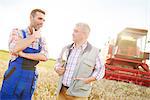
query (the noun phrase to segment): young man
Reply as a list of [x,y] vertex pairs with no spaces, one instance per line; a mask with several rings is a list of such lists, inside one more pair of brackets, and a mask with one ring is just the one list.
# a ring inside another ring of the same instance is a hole
[[60,81],[58,85],[58,92],[57,90],[59,100],[88,100],[91,90],[91,82],[97,80],[102,79],[104,76],[105,72],[105,68],[103,64],[101,64],[100,54],[99,53],[99,49],[98,49],[94,47],[88,42],[87,41],[90,31],[90,29],[88,25],[84,23],[77,23],[74,29],[73,35],[72,33],[74,43],[70,45],[65,46],[62,50],[60,55],[55,65],[55,71],[61,76]]
[[45,20],[45,13],[43,10],[39,9],[35,9],[31,11],[30,18],[30,25],[25,29],[21,30],[17,29],[13,29],[13,30],[10,36],[9,45],[9,49],[11,57],[10,61],[9,62],[9,66],[4,75],[4,77],[2,87],[0,93],[0,100],[29,100],[31,99],[35,88],[38,75],[36,71],[36,67],[35,67],[39,62],[40,61],[45,61],[49,58],[47,56],[48,54],[47,47],[44,39],[41,37],[40,32],[40,28],[42,27]]

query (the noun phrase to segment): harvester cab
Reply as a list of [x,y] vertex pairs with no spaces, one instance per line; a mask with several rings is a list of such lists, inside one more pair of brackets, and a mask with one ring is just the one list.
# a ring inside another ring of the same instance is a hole
[[147,35],[148,31],[144,29],[128,28],[126,28],[118,34],[115,44],[111,44],[109,45],[108,54],[109,55],[107,59],[106,60],[105,67],[106,65],[106,73],[105,78],[108,79],[122,81],[127,82],[131,82],[139,85],[148,86],[149,88],[150,84],[150,69],[146,62],[147,59],[149,59],[149,53],[147,52],[145,52],[147,40]]

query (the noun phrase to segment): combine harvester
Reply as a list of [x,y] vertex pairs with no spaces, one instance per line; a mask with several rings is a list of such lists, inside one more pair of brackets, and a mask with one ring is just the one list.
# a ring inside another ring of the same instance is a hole
[[[105,65],[106,67],[106,73],[105,77],[106,79],[122,81],[130,83],[132,83],[148,87],[150,87],[150,68],[145,61],[149,59],[149,53],[147,52],[145,52],[147,40],[147,35],[148,31],[143,29],[127,28],[126,28],[118,34],[115,44],[111,44],[110,42],[109,46],[108,53]],[[150,48],[149,49],[150,51]]]

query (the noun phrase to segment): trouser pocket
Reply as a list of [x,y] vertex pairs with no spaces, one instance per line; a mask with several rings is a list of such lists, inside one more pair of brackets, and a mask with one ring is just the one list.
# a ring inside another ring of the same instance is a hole
[[10,66],[6,72],[5,71],[3,83],[2,85],[1,92],[6,93],[8,95],[13,95],[15,90],[15,87],[18,82],[20,73],[18,72],[20,71],[17,71],[16,67],[12,67],[12,69]]
[[15,72],[16,68],[16,67],[11,68],[13,69],[9,69],[5,72],[4,76],[4,80],[6,80]]

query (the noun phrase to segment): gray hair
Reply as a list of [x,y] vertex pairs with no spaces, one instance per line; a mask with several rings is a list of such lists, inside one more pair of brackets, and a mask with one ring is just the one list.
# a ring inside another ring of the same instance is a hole
[[84,23],[77,23],[76,26],[77,27],[81,28],[82,31],[88,33],[90,33],[90,28],[88,24]]

